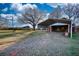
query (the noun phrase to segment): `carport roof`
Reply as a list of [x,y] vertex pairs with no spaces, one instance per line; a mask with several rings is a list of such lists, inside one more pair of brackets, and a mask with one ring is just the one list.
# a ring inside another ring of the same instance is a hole
[[59,23],[63,23],[70,24],[71,21],[70,21],[66,19],[47,19],[47,20],[40,23],[37,25],[45,26],[49,26],[50,25],[58,22]]

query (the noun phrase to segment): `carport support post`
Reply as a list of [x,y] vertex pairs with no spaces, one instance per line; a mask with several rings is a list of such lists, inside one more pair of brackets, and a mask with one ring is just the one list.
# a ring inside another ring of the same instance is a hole
[[72,38],[72,22],[71,20],[71,24],[70,28],[71,26],[70,30],[71,28],[70,33],[70,38]]
[[68,23],[68,34],[69,32],[70,25]]
[[70,24],[68,24],[68,34],[70,31]]
[[52,29],[50,25],[49,27],[49,32],[51,32],[51,28]]

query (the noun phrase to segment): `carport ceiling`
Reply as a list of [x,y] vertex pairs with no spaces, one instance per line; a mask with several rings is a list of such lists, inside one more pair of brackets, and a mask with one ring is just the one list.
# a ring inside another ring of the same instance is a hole
[[51,26],[62,26],[67,25],[69,24],[61,23],[55,23],[50,25]]

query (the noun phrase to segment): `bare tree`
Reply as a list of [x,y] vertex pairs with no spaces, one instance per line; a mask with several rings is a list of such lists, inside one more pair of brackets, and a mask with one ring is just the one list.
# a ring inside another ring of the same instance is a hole
[[[79,18],[79,5],[77,4],[68,4],[63,8],[65,9],[63,9],[65,13],[69,18],[70,22],[71,20],[73,25],[75,27],[76,24],[76,18]],[[74,30],[76,29],[74,27]],[[72,20],[72,18],[73,18],[73,19]],[[77,22],[78,22],[78,21],[77,20]]]
[[71,19],[74,15],[74,5],[72,4],[67,4],[63,9],[64,12],[69,18],[70,21]]
[[74,11],[74,17],[73,22],[76,23],[79,21],[77,20],[76,22],[76,18],[79,18],[79,4],[75,4]]
[[[4,27],[6,24],[5,25],[5,20],[1,15],[0,13],[0,28]],[[1,9],[0,9],[1,12],[3,10]]]
[[[74,21],[75,23],[76,18],[79,18],[79,4],[68,4],[63,8],[65,9],[63,9],[65,14],[69,17],[69,20],[73,20],[72,21],[75,25]],[[71,19],[72,18],[74,19]]]
[[50,13],[49,18],[57,18],[57,19],[61,17],[63,15],[61,14],[62,12],[61,6],[58,5],[57,8],[56,7],[52,13]]
[[25,8],[25,12],[23,13],[22,14],[22,18],[20,18],[21,21],[27,24],[28,23],[32,25],[34,30],[35,30],[36,25],[38,24],[41,19],[42,21],[45,16],[45,14],[46,13],[42,12],[36,8],[27,8],[29,9]]
[[0,28],[4,28],[8,26],[7,25],[6,21],[7,19],[2,17],[0,13]]

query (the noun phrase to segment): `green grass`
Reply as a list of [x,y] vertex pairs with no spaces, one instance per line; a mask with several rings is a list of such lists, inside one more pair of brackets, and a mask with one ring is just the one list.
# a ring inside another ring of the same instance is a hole
[[14,33],[13,30],[0,30],[0,39],[9,37],[14,36],[16,36],[18,34],[22,34],[28,32],[30,30],[16,30]]
[[[73,38],[68,41],[70,41],[70,45],[68,50],[66,54],[72,56],[79,56],[79,33],[73,33]],[[33,33],[30,35],[30,37],[33,36],[31,37],[35,36],[42,35],[46,33],[44,32],[37,31]]]
[[32,33],[31,32],[30,37],[33,36],[37,36],[45,34],[47,32],[36,31]]
[[69,51],[69,55],[74,56],[79,56],[79,33],[73,33],[73,36],[71,40],[70,38],[70,46]]
[[14,35],[11,33],[6,33],[8,34],[4,33],[0,33],[0,39],[12,36]]

